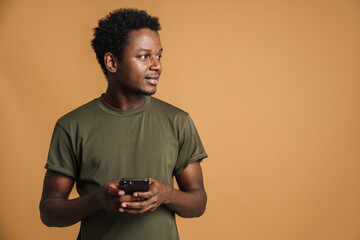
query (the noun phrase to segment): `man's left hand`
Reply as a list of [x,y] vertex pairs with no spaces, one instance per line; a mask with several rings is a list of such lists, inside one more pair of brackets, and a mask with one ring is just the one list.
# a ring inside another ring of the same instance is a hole
[[135,202],[123,202],[119,211],[131,214],[142,214],[149,211],[154,212],[159,206],[167,201],[167,197],[170,191],[171,191],[171,187],[161,182],[151,178],[149,178],[150,188],[149,186],[149,191],[145,192],[137,192],[133,193],[133,196],[139,198],[143,199],[143,201]]

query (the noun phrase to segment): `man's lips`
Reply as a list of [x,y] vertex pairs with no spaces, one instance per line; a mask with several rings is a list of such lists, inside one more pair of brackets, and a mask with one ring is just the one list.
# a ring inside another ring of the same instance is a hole
[[156,86],[158,84],[159,76],[146,76],[145,78],[147,81],[148,82],[152,85]]

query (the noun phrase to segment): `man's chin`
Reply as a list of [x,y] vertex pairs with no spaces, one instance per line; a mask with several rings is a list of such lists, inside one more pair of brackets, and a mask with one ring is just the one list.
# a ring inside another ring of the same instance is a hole
[[151,92],[149,91],[139,90],[139,93],[145,95],[146,96],[150,96],[156,93],[156,90]]

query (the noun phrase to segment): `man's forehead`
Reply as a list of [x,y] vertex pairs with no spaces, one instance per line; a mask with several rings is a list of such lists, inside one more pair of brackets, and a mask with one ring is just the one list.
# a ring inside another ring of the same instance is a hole
[[[151,52],[152,50],[151,49],[139,48],[138,52],[139,51]],[[161,52],[163,51],[163,48],[162,48],[158,51]]]
[[128,44],[129,45],[133,45],[136,49],[140,50],[141,49],[153,50],[154,47],[157,46],[159,47],[159,50],[162,49],[159,35],[156,32],[149,29],[141,29],[137,30],[134,30],[129,33]]

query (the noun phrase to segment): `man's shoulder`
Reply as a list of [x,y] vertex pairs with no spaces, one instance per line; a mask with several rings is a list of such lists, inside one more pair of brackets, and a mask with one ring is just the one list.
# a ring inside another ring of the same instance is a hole
[[70,124],[76,124],[85,121],[89,120],[98,110],[97,103],[96,104],[97,99],[98,98],[95,99],[90,101],[86,103],[67,113],[60,118],[59,117],[58,123],[62,126],[67,126]]
[[168,115],[173,116],[180,116],[185,117],[189,114],[187,112],[171,104],[157,98],[153,97],[152,98],[152,108],[162,112]]

